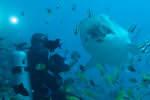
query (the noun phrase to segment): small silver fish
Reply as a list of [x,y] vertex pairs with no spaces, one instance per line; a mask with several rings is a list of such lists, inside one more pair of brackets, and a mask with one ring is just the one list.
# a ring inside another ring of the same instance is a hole
[[149,49],[148,49],[150,46],[150,40],[146,40],[144,44],[140,46],[139,47],[140,50],[144,53],[150,52],[149,51]]
[[48,14],[52,14],[52,10],[48,8],[46,8],[46,10]]
[[93,13],[90,7],[88,11],[88,16],[89,18],[93,17]]
[[78,31],[78,27],[77,23],[74,30],[74,34],[77,35]]
[[128,80],[131,81],[129,82],[135,83],[138,81],[134,78],[132,78]]
[[137,27],[137,24],[132,24],[131,27],[128,28],[128,32],[134,33]]
[[59,9],[61,6],[60,2],[58,5],[57,3],[56,9]]
[[76,11],[77,5],[78,4],[73,4],[72,9],[72,11]]

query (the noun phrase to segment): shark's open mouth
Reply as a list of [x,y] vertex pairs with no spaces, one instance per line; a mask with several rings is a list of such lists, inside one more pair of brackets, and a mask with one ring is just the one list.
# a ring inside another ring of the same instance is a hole
[[105,37],[106,37],[107,34],[112,34],[113,32],[108,28],[103,25],[96,24],[94,25],[87,31],[86,40],[87,40],[91,39],[96,41],[97,42],[103,42]]

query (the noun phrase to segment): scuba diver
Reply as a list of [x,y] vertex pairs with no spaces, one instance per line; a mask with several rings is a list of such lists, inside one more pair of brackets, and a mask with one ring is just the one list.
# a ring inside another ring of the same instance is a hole
[[45,35],[40,33],[36,33],[32,36],[31,41],[31,46],[28,53],[28,61],[30,73],[31,81],[31,85],[33,92],[33,100],[69,100],[65,97],[71,94],[69,94],[61,91],[60,88],[62,85],[62,79],[60,75],[58,74],[61,72],[69,71],[70,70],[70,66],[67,64],[65,64],[65,58],[57,54],[51,55],[51,51],[52,52],[58,47],[60,47],[59,39],[57,39],[54,41],[48,40],[48,37]]

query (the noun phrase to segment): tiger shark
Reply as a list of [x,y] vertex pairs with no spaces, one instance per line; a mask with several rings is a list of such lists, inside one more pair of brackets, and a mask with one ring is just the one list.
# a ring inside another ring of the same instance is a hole
[[127,63],[132,56],[139,53],[140,52],[137,47],[132,44],[130,40],[128,35],[128,31],[124,29],[113,21],[109,16],[103,15],[99,15],[89,18],[87,18],[81,21],[79,26],[80,28],[80,36],[81,42],[86,51],[92,56],[91,60],[89,61],[85,67],[85,70],[89,69],[87,68],[94,67],[97,63],[101,63],[103,64],[105,63],[112,66],[119,66],[122,64],[123,64]]

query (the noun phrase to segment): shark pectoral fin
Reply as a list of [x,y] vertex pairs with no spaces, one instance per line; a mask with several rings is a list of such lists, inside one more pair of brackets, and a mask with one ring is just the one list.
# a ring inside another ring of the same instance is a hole
[[85,65],[84,72],[86,71],[90,68],[95,67],[98,62],[98,60],[94,57],[92,57],[89,62]]
[[127,44],[127,47],[131,54],[134,55],[138,55],[142,53],[142,51],[136,46],[132,44]]

